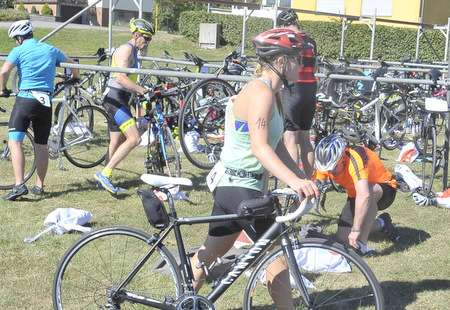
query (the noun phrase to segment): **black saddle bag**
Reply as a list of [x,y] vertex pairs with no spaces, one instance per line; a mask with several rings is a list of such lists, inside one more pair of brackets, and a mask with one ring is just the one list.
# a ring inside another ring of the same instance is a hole
[[154,227],[160,229],[165,229],[169,224],[169,217],[165,207],[163,203],[154,193],[152,189],[148,189],[144,190],[140,189],[137,193],[141,200],[144,208],[145,213],[150,224]]

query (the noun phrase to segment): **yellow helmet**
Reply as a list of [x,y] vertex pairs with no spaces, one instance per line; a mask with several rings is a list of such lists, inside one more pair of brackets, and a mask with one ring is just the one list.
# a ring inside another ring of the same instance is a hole
[[130,29],[131,33],[133,33],[137,31],[144,34],[148,34],[153,36],[155,33],[155,28],[153,24],[143,19],[132,19],[130,22]]

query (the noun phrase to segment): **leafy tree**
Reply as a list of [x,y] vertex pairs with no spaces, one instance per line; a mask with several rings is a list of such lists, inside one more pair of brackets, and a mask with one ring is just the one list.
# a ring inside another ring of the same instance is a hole
[[18,7],[18,11],[27,11],[27,10],[22,2],[21,2]]
[[52,12],[51,8],[49,7],[48,3],[45,3],[41,11],[41,14],[44,15],[53,15]]
[[16,0],[0,0],[0,7],[4,9],[13,8],[14,8],[14,6],[16,2]]
[[[200,3],[194,2],[188,2],[173,0],[154,0],[155,6],[155,13],[154,15],[157,19],[158,23],[158,29],[166,30],[170,32],[178,32],[178,22],[180,14],[184,11],[195,11],[204,10],[206,13],[207,4]],[[156,11],[156,7],[159,9]]]
[[31,9],[31,13],[34,14],[38,13],[38,12],[35,6],[33,5]]
[[[158,29],[166,30],[170,32],[179,32],[179,18],[181,13],[185,11],[207,11],[207,1],[201,2],[188,2],[177,0],[154,0],[155,6],[155,17],[157,14],[158,25]],[[213,5],[213,7],[218,8],[232,8],[227,5]],[[246,2],[253,3],[257,3],[261,4],[263,0],[249,0]],[[244,0],[230,0],[236,2],[244,2]],[[158,6],[158,10],[156,13],[156,4]]]

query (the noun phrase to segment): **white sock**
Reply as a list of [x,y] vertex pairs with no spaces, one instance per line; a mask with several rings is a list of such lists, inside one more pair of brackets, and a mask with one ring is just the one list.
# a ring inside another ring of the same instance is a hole
[[381,229],[382,228],[385,226],[385,222],[382,218],[378,217],[377,216],[377,220],[380,221],[381,225]]

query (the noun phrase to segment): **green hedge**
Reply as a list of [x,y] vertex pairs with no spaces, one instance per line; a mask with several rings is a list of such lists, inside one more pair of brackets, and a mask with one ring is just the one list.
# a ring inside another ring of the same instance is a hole
[[[239,16],[199,12],[183,12],[180,16],[179,25],[180,33],[197,42],[199,37],[199,23],[217,23],[221,25],[220,44],[234,46],[242,44],[242,33],[243,17]],[[393,27],[376,25],[375,47],[372,58],[394,61],[401,61],[404,56],[408,55],[414,58],[416,45],[417,30],[412,28]],[[318,48],[318,54],[334,59],[338,57],[340,52],[341,32],[342,24],[338,22],[310,21],[301,21],[300,26],[316,41]],[[350,24],[345,32],[344,55],[351,58],[369,59],[372,33],[367,24]],[[247,19],[246,42],[246,48],[252,50],[251,38],[255,35],[273,27],[272,19],[251,17]],[[426,34],[442,59],[445,49],[445,38],[439,30],[427,30]],[[421,36],[419,58],[428,61],[439,61],[427,42],[425,36]]]
[[0,9],[0,21],[15,21],[25,19],[29,19],[29,15],[27,11],[20,11],[12,9]]
[[[190,38],[196,42],[198,42],[199,36],[200,23],[213,23],[221,25],[220,41],[220,45],[229,45],[236,46],[242,44],[242,33],[243,17],[241,16],[208,13],[196,11],[197,12],[185,12],[181,13],[179,21],[179,29],[180,33]],[[273,27],[273,22],[271,19],[250,17],[247,21],[246,36],[246,48],[252,47],[250,41],[253,36],[261,32],[261,29],[269,29]]]

